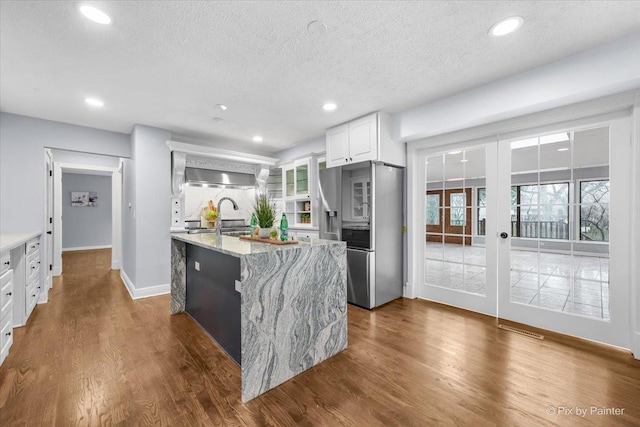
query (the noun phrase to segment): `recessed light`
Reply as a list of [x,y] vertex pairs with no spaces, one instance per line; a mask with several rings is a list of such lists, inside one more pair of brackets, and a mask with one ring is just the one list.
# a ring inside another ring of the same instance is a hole
[[96,98],[88,97],[89,98],[85,98],[85,103],[91,106],[96,107],[102,107],[104,106],[104,102],[101,100]]
[[515,16],[504,19],[493,25],[489,31],[489,34],[493,36],[503,36],[511,33],[515,31],[521,27],[523,23],[523,18],[519,16]]
[[261,136],[257,135],[252,138],[252,140],[255,142],[262,142],[263,140],[263,138]]
[[307,26],[307,31],[312,34],[325,34],[327,31],[327,26],[324,22],[317,20],[315,20],[310,22]]
[[454,155],[459,154],[463,151],[460,150],[456,151],[448,152],[449,155]]
[[86,5],[82,5],[79,10],[84,16],[93,21],[100,24],[106,25],[111,23],[111,18],[107,14],[100,10],[92,6]]
[[328,102],[323,105],[323,109],[326,111],[332,111],[336,110],[337,106],[335,103]]
[[217,104],[216,107],[221,110],[224,111],[225,111],[229,108],[226,105],[222,104]]
[[216,124],[223,124],[224,122],[224,120],[218,117],[214,117],[213,120]]
[[556,150],[560,152],[567,151],[570,149],[566,147],[563,148],[558,148],[560,149]]

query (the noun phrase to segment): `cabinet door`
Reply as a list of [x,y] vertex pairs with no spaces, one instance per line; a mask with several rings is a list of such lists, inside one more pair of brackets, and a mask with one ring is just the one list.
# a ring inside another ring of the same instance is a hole
[[355,163],[370,160],[375,160],[377,156],[377,115],[373,114],[349,123],[349,133],[350,163]]
[[348,162],[349,154],[349,124],[343,124],[345,125],[338,126],[328,130],[326,134],[326,157],[327,167],[332,167],[344,165]]
[[310,162],[306,161],[302,163],[296,162],[295,171],[295,196],[309,196],[309,163]]
[[283,171],[284,195],[286,197],[295,197],[295,170],[293,165],[289,166],[283,167]]
[[361,179],[352,181],[352,218],[355,220],[363,220],[368,219],[370,198],[370,181]]

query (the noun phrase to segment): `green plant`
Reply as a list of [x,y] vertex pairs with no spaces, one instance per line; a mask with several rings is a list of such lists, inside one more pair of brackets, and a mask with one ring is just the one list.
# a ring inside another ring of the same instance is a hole
[[266,194],[261,194],[256,197],[254,205],[254,211],[260,228],[271,228],[275,220],[275,210],[272,205],[270,197]]

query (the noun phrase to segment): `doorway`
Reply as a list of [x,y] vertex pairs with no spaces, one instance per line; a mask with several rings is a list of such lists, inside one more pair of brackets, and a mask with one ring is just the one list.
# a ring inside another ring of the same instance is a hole
[[[63,219],[63,205],[72,203],[70,191],[93,191],[84,184],[76,189],[67,191],[63,194],[62,174],[73,174],[88,176],[100,176],[109,181],[109,190],[108,199],[104,199],[107,193],[97,194],[97,206],[110,205],[110,209],[107,227],[103,227],[106,222],[93,220],[90,226],[96,229],[111,229],[108,244],[74,243],[68,243],[66,249],[88,249],[108,246],[111,247],[111,269],[119,269],[121,265],[121,215],[122,193],[122,164],[120,158],[59,150],[52,150],[53,168],[52,191],[48,195],[53,201],[53,237],[52,276],[59,276],[63,273],[62,258],[64,234]],[[97,209],[87,208],[74,208],[90,214],[95,213]]]
[[416,296],[550,330],[629,348],[629,283],[625,271],[629,261],[630,246],[625,234],[630,230],[630,148],[628,144],[630,128],[628,119],[623,118],[496,137],[418,151],[418,163],[423,169],[419,176],[422,181],[423,231],[422,281]]

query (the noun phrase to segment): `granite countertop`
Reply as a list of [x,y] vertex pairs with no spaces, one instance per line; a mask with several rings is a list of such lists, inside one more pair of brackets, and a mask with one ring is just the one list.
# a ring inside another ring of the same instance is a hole
[[32,232],[30,233],[12,233],[10,234],[6,233],[0,234],[0,252],[4,252],[6,250],[10,250],[20,245],[25,243],[31,239],[38,236],[42,234],[42,232]]
[[319,239],[301,239],[298,244],[282,245],[277,245],[259,242],[253,242],[241,240],[237,237],[223,235],[218,237],[215,233],[194,234],[176,233],[170,235],[174,239],[237,257],[242,257],[248,255],[289,250],[294,250],[299,248],[336,245],[346,245],[345,242],[334,241]]

